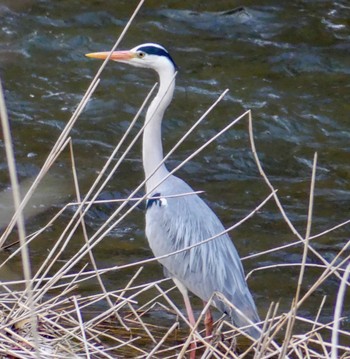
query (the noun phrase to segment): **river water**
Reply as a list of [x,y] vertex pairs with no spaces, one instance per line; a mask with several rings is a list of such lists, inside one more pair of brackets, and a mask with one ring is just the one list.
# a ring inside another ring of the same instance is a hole
[[[227,87],[231,91],[200,126],[168,160],[168,167],[173,168],[228,123],[248,109],[252,110],[257,150],[264,169],[275,188],[290,220],[301,234],[305,236],[313,156],[318,153],[312,236],[349,219],[350,181],[349,113],[350,109],[350,5],[348,1],[252,1],[244,1],[244,10],[232,11],[239,3],[231,1],[204,2],[200,1],[149,1],[143,6],[119,48],[130,48],[144,42],[158,42],[168,48],[179,67],[175,97],[164,121],[164,145],[166,153]],[[19,177],[22,182],[34,179],[101,63],[84,57],[84,53],[110,50],[137,4],[133,1],[45,1],[1,1],[0,68],[11,124]],[[156,79],[149,71],[110,63],[102,74],[101,83],[71,133],[80,188],[84,195],[123,134]],[[247,120],[243,120],[188,163],[177,173],[195,189],[206,191],[203,196],[228,228],[248,214],[270,193],[258,171],[250,151]],[[298,278],[303,249],[300,245],[244,260],[245,272],[268,265],[272,268],[252,273],[249,283],[262,318],[271,301],[280,301],[281,310],[289,308]],[[244,257],[298,240],[282,218],[273,201],[230,234],[240,254]],[[141,207],[109,233],[94,252],[100,268],[141,260],[152,256],[144,235],[144,213]],[[28,234],[38,230],[66,203],[75,200],[69,153],[65,150],[49,173],[62,185],[49,187],[45,200],[34,205],[38,214],[29,216],[26,223]],[[124,198],[143,180],[139,140],[101,195],[101,199]],[[324,294],[327,298],[321,320],[332,321],[335,298],[340,282],[333,276],[323,284],[301,308],[302,315],[313,318]],[[348,225],[312,241],[312,247],[330,262],[349,240]],[[59,223],[31,245],[31,253],[34,269],[46,257],[48,245],[58,237],[72,213],[68,211]],[[115,205],[98,205],[87,214],[88,231],[93,234],[115,209]],[[4,149],[1,141],[0,189],[4,191],[10,186]],[[162,278],[162,271],[156,263],[145,267],[144,275],[147,280]],[[303,290],[311,286],[322,271],[311,267],[306,270]],[[123,273],[106,276],[107,288],[115,288],[126,283]],[[17,258],[2,276],[7,279],[20,276]],[[315,255],[309,253],[308,264],[322,264]],[[68,257],[77,248],[73,244],[64,255]],[[3,203],[3,218],[7,218],[6,207]],[[348,301],[344,308],[349,313],[350,307]],[[83,290],[94,292],[92,286]]]

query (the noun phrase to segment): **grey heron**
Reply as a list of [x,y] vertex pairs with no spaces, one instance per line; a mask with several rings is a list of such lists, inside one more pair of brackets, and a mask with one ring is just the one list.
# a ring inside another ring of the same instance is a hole
[[[190,249],[159,260],[164,269],[165,275],[173,279],[183,296],[190,324],[194,326],[195,320],[188,294],[189,290],[207,303],[212,297],[212,304],[223,313],[229,315],[236,327],[247,327],[243,329],[255,339],[261,335],[258,328],[250,324],[259,322],[259,318],[255,304],[246,282],[242,265],[240,258],[231,240],[226,233],[210,241],[206,240],[224,231],[224,227],[218,218],[205,202],[198,195],[182,196],[175,196],[194,191],[191,187],[181,179],[170,174],[163,161],[163,152],[161,134],[161,126],[164,113],[172,100],[175,87],[175,74],[177,68],[174,61],[166,49],[158,44],[146,43],[127,51],[116,51],[111,54],[110,60],[129,64],[137,67],[154,69],[159,75],[159,88],[146,113],[142,152],[143,164],[146,180],[146,191],[151,194],[146,205],[146,235],[151,249],[157,258],[204,241],[206,242]],[[104,59],[109,56],[110,52],[98,52],[85,55],[94,58]],[[210,334],[212,323],[210,311],[208,311],[205,320],[207,329],[206,334]],[[221,293],[233,306],[229,305],[216,294]]]

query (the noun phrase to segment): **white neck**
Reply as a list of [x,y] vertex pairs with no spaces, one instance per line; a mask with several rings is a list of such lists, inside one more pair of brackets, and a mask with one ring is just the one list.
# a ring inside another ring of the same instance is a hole
[[158,71],[159,79],[159,89],[157,94],[151,103],[147,111],[145,121],[145,127],[143,135],[143,149],[142,153],[144,170],[146,179],[146,192],[153,191],[155,188],[162,180],[169,173],[164,164],[160,165],[163,159],[163,154],[161,130],[161,126],[164,113],[172,99],[175,86],[174,69],[170,65]]

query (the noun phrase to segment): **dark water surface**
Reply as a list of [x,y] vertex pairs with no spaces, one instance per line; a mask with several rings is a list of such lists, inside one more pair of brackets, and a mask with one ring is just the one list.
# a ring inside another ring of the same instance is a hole
[[[238,13],[230,11],[241,3],[229,1],[216,1],[206,5],[201,1],[149,1],[143,8],[124,39],[121,48],[129,48],[144,42],[155,42],[166,45],[180,68],[174,102],[167,112],[164,124],[165,151],[166,153],[215,100],[224,89],[229,88],[230,92],[207,119],[171,157],[167,164],[172,169],[225,125],[248,109],[253,112],[257,149],[265,170],[278,193],[290,219],[301,234],[305,234],[311,171],[314,152],[318,151],[318,162],[312,235],[316,234],[349,219],[350,195],[350,119],[350,5],[348,1],[255,1],[244,1],[245,10]],[[1,1],[0,67],[13,134],[20,181],[35,177],[101,63],[84,57],[85,52],[110,50],[136,5],[133,1],[29,1]],[[72,132],[77,171],[82,194],[86,192],[127,127],[155,80],[154,74],[144,70],[111,63],[104,71],[100,85]],[[267,196],[269,191],[259,174],[249,148],[247,121],[243,121],[221,137],[178,172],[194,189],[206,191],[204,197],[226,225],[230,226],[245,216]],[[272,202],[231,234],[242,257],[292,242],[296,240]],[[108,235],[94,251],[100,268],[147,258],[152,256],[144,236],[143,210],[139,209]],[[288,308],[297,283],[300,267],[291,265],[257,272],[250,277],[249,284],[263,318],[271,301],[279,301],[282,309]],[[74,200],[70,158],[66,150],[53,167],[52,175],[68,186],[63,191],[52,188],[55,197],[51,205],[45,204],[45,212],[27,220],[27,233],[34,232],[43,226],[64,203]],[[139,142],[100,197],[106,199],[124,197],[143,180]],[[327,294],[326,309],[322,312],[324,322],[331,320],[339,282],[333,275],[301,308],[301,314],[313,319],[323,296]],[[246,272],[266,265],[291,264],[301,262],[302,247],[298,246],[244,261]],[[349,225],[312,241],[313,247],[330,262],[349,239]],[[31,245],[34,268],[47,254],[46,243],[51,243],[60,235],[71,213],[64,215],[60,226],[56,225]],[[92,208],[87,217],[88,232],[93,234],[115,209],[112,204]],[[0,190],[8,189],[9,181],[4,149],[1,141]],[[126,284],[124,274],[117,273],[106,277],[107,288],[115,288]],[[162,277],[161,269],[154,264],[146,267],[144,276],[151,281]],[[306,269],[304,290],[322,273],[317,269]],[[5,278],[21,276],[15,260]],[[320,260],[310,253],[308,263],[320,264]],[[76,243],[70,250],[74,251],[82,242],[78,233]],[[85,291],[94,291],[96,287],[86,287]],[[345,309],[349,313],[349,300]]]

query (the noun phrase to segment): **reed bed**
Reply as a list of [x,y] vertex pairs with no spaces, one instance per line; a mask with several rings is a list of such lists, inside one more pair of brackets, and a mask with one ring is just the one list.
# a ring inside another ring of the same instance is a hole
[[[350,331],[341,329],[341,323],[344,319],[342,310],[349,281],[350,264],[349,242],[342,247],[331,261],[323,257],[313,246],[313,241],[348,224],[349,220],[316,235],[311,235],[317,164],[317,153],[314,157],[313,168],[310,174],[310,192],[307,227],[305,235],[300,234],[284,210],[283,203],[260,162],[254,139],[252,113],[248,111],[232,121],[193,153],[175,169],[174,173],[211,143],[239,122],[246,122],[248,130],[251,151],[260,174],[268,190],[268,195],[243,219],[226,230],[232,230],[250,218],[266,204],[273,201],[295,239],[293,243],[255,254],[249,257],[259,257],[293,246],[303,247],[302,262],[294,264],[300,268],[297,288],[288,311],[280,312],[278,303],[271,303],[261,324],[262,337],[254,343],[224,318],[219,318],[215,324],[215,331],[212,338],[206,338],[201,321],[205,313],[205,309],[200,313],[196,326],[192,329],[183,313],[182,303],[178,304],[171,298],[174,288],[168,279],[140,283],[139,279],[145,266],[158,258],[150,258],[140,261],[101,268],[95,259],[94,248],[140,204],[147,198],[148,194],[138,198],[139,191],[145,186],[143,181],[126,199],[111,201],[117,203],[117,208],[105,222],[90,236],[86,230],[85,217],[92,206],[102,203],[97,198],[109,182],[133,146],[140,138],[143,128],[135,136],[131,135],[134,126],[157,86],[151,90],[129,127],[101,169],[87,193],[81,193],[76,173],[74,147],[70,132],[98,85],[106,60],[102,65],[82,100],[66,126],[26,195],[21,200],[11,139],[3,94],[0,90],[0,112],[16,212],[0,239],[1,248],[9,247],[9,237],[17,225],[18,241],[12,245],[10,255],[0,264],[1,268],[15,258],[21,257],[24,281],[0,281],[0,358],[180,358],[188,356],[191,341],[196,339],[198,346],[198,357],[205,358],[350,358]],[[27,234],[23,217],[23,210],[39,185],[64,150],[68,150],[71,156],[71,174],[74,179],[74,190],[76,201],[66,204],[37,233]],[[339,286],[333,320],[329,322],[321,321],[325,298],[320,299],[320,307],[314,319],[304,318],[298,309],[331,277],[338,278]],[[32,243],[40,241],[43,234],[67,213],[71,216],[63,231],[53,242],[45,260],[33,271],[29,249]],[[107,289],[104,276],[113,272],[123,276],[125,270],[132,271],[133,275],[123,288]],[[309,253],[318,258],[320,274],[316,281],[303,287],[305,270],[310,266],[317,266],[307,261]],[[226,89],[178,142],[164,160],[199,126],[226,94]],[[78,230],[83,232],[85,240],[70,256],[66,256],[67,249],[71,247]],[[96,288],[95,294],[84,294],[80,289],[83,284],[94,281]],[[141,2],[113,48],[117,47],[143,3]],[[169,326],[160,326],[156,319],[166,314],[171,318]],[[261,266],[253,271],[270,270],[267,266]],[[145,303],[144,297],[151,298]],[[284,267],[283,263],[274,267]]]

